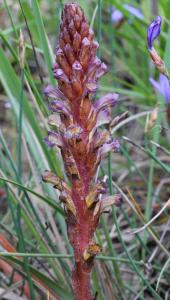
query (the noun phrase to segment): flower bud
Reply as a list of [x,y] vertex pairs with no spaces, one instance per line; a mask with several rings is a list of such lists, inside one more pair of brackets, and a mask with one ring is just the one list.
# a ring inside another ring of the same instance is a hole
[[157,16],[153,22],[148,26],[147,37],[147,42],[149,51],[150,50],[153,48],[153,42],[160,34],[161,30],[162,18],[159,16]]
[[155,49],[154,50],[153,44],[154,40],[160,35],[161,30],[162,18],[159,16],[157,16],[153,22],[148,26],[147,35],[147,39],[148,49],[150,53],[151,58],[153,62],[159,71],[159,72],[163,74],[169,78],[169,75],[164,62],[159,55]]

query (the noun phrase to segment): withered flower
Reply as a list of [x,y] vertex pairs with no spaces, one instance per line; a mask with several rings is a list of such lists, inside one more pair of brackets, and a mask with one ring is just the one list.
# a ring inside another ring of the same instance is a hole
[[[111,107],[115,106],[118,100],[118,95],[114,93],[109,93],[97,101],[93,101],[93,96],[98,87],[97,83],[99,79],[107,70],[106,66],[96,55],[98,44],[94,39],[94,32],[89,26],[82,10],[77,4],[66,4],[63,11],[59,37],[59,44],[56,50],[56,60],[53,67],[54,75],[58,82],[58,88],[48,86],[45,90],[46,96],[51,99],[50,106],[52,113],[48,122],[53,126],[53,131],[49,132],[46,141],[49,147],[59,147],[64,162],[66,173],[71,184],[70,187],[63,181],[50,171],[46,171],[43,179],[47,182],[51,182],[60,192],[60,199],[64,205],[69,239],[74,251],[75,262],[75,266],[72,274],[74,295],[76,300],[90,300],[94,299],[90,290],[90,272],[92,268],[94,258],[101,250],[99,246],[94,242],[93,236],[98,224],[100,215],[106,207],[113,204],[118,205],[122,203],[119,195],[101,197],[106,191],[105,183],[101,181],[95,182],[94,177],[102,158],[110,151],[118,152],[119,148],[119,142],[112,137],[109,131],[101,129],[101,125],[107,124],[111,122]],[[56,113],[61,114],[59,118]]]

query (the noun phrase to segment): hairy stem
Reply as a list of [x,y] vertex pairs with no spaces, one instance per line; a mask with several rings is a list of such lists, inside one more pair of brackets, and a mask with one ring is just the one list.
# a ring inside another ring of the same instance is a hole
[[73,288],[74,292],[75,300],[92,300],[94,299],[91,293],[90,280],[90,273],[88,272],[83,271],[83,265],[81,261],[75,263],[75,266],[72,273],[72,278]]

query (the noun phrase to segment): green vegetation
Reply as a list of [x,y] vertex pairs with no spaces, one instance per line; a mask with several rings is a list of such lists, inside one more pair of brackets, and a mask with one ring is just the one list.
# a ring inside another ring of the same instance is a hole
[[[123,206],[103,215],[96,234],[96,240],[102,247],[102,253],[96,259],[92,277],[93,290],[97,300],[170,299],[170,240],[169,236],[170,216],[170,205],[168,201],[170,194],[170,108],[163,97],[155,92],[149,80],[150,77],[159,80],[159,73],[152,63],[148,52],[146,39],[147,27],[157,14],[163,17],[162,31],[154,46],[166,63],[166,67],[170,72],[170,16],[169,1],[143,0],[139,1],[111,0],[82,0],[77,1],[84,10],[100,44],[99,55],[108,66],[109,72],[100,80],[98,97],[106,92],[117,92],[119,96],[119,104],[113,111],[113,117],[128,110],[128,117],[113,128],[113,135],[121,141],[121,153],[110,154],[101,165],[98,174],[99,178],[108,175],[108,194],[121,193],[124,200]],[[41,176],[45,170],[53,170],[61,177],[66,178],[59,150],[57,157],[54,150],[48,148],[44,142],[48,127],[48,104],[43,93],[44,88],[49,84],[56,85],[52,70],[62,7],[66,1],[38,0],[2,0],[0,6],[0,134],[0,293],[11,293],[20,295],[21,299],[23,294],[29,299],[56,299],[69,300],[73,299],[71,285],[71,270],[73,263],[73,252],[68,240],[63,208],[58,199],[58,193],[50,186],[42,182]],[[113,6],[123,14],[121,22],[113,23],[111,17]],[[143,18],[137,18],[128,11],[125,4],[129,4],[140,10]],[[157,214],[157,218],[145,226]]]

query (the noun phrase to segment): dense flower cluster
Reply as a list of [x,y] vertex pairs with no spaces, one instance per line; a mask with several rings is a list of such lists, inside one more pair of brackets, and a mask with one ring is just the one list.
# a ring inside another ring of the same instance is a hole
[[50,109],[52,113],[49,119],[49,123],[55,130],[49,131],[46,140],[47,144],[51,147],[56,147],[60,149],[64,163],[66,172],[72,186],[67,184],[50,171],[46,171],[43,177],[44,181],[52,183],[60,192],[60,197],[65,209],[68,232],[69,239],[74,251],[75,261],[75,267],[73,271],[73,288],[76,299],[93,299],[90,290],[90,273],[94,256],[100,252],[100,248],[95,242],[93,236],[99,221],[99,218],[106,206],[113,204],[119,205],[121,201],[120,195],[110,196],[103,196],[106,191],[105,183],[101,180],[95,182],[94,177],[102,157],[109,151],[117,152],[119,149],[119,142],[111,137],[109,130],[101,129],[101,125],[108,124],[111,122],[111,107],[115,106],[118,100],[118,95],[114,93],[109,93],[102,97],[97,101],[93,99],[98,86],[97,83],[99,79],[107,70],[106,66],[96,55],[98,44],[94,39],[94,32],[88,25],[82,9],[77,4],[67,4],[64,8],[60,27],[59,44],[56,50],[56,60],[53,68],[55,77],[58,82],[58,88],[48,86],[45,90],[46,95],[50,100]]

